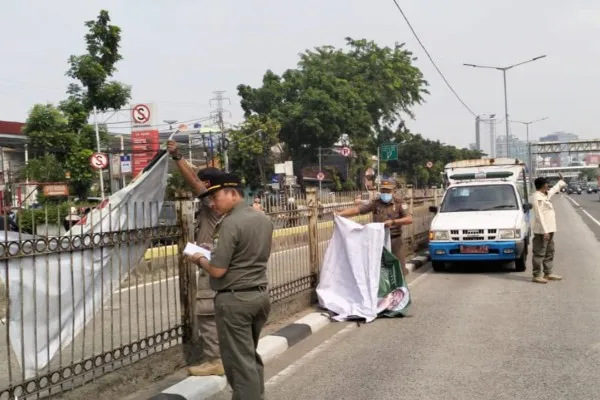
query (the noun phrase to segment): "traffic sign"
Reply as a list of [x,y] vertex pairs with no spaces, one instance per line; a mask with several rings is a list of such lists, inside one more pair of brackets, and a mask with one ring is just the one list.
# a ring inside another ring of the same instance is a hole
[[325,176],[323,172],[319,172],[317,175],[317,179],[320,181],[324,180]]
[[380,150],[381,161],[387,161],[398,160],[398,145],[394,143],[385,143],[387,144],[382,144]]
[[433,164],[430,160],[428,163],[427,161],[426,167],[430,169],[431,168],[433,167]]
[[342,156],[347,157],[351,155],[351,149],[349,147],[345,146],[341,148],[341,152]]
[[106,168],[108,165],[109,160],[107,155],[103,153],[93,153],[93,154],[90,158],[90,164],[94,169],[99,170]]
[[149,106],[145,104],[137,104],[132,109],[132,118],[135,124],[140,125],[146,124],[150,121],[151,117],[151,112]]
[[122,155],[120,158],[121,167],[120,165],[121,174],[128,174],[132,173],[132,166],[131,159],[130,155]]

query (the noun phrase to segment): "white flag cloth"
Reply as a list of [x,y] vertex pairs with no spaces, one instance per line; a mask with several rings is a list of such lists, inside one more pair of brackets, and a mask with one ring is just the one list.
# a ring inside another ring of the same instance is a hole
[[376,318],[382,254],[384,247],[390,249],[390,242],[389,231],[384,228],[384,223],[371,223],[364,226],[346,218],[334,216],[334,231],[325,253],[317,290],[319,304],[324,308],[336,313],[335,320],[344,320],[350,317],[358,317],[370,322]]
[[[143,241],[130,244],[113,245],[111,241],[122,236],[117,232],[154,227],[158,226],[158,217],[163,204],[167,181],[168,157],[162,155],[130,185],[112,195],[92,211],[62,239],[48,242],[47,246],[48,254],[29,255],[19,258],[10,256],[0,271],[0,278],[4,280],[8,277],[8,296],[10,301],[9,334],[12,348],[27,378],[35,377],[38,371],[46,367],[57,353],[68,346],[103,305],[102,300],[108,300],[112,294],[111,289],[118,288],[125,275],[140,262],[148,246],[147,242]],[[44,246],[38,237],[21,235],[21,244],[24,248],[28,246]],[[86,247],[93,243],[93,248],[60,253],[56,252],[58,246]],[[17,232],[7,232],[9,242],[20,240]],[[4,242],[6,233],[1,231],[0,242]],[[122,268],[110,268],[116,264]]]

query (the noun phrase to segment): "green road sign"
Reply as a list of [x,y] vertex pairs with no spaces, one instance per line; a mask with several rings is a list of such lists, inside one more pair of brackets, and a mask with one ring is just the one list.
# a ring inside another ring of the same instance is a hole
[[393,143],[387,143],[381,145],[380,152],[381,161],[387,161],[398,160],[398,145]]

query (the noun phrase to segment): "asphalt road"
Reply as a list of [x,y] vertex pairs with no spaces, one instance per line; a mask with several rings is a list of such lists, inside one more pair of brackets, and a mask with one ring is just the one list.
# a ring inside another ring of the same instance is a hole
[[[403,319],[379,319],[368,325],[334,323],[268,365],[267,400],[317,399],[322,400],[379,400],[404,398],[414,400],[588,400],[600,398],[600,267],[600,247],[585,213],[576,209],[563,195],[554,198],[559,230],[556,236],[555,271],[566,277],[564,281],[540,285],[531,282],[531,267],[524,273],[508,272],[500,267],[465,268],[447,273],[426,273],[413,282],[411,288],[413,299],[411,317]],[[596,212],[600,222],[600,204],[595,196],[576,198],[588,213]]]

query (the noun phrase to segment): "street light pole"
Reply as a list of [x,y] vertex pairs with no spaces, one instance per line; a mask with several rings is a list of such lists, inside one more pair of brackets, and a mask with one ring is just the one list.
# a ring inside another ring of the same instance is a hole
[[539,60],[546,57],[546,55],[542,55],[519,63],[503,67],[493,66],[478,65],[474,64],[463,63],[463,66],[467,66],[476,68],[493,69],[497,70],[502,71],[503,75],[504,94],[505,114],[506,143],[507,148],[507,152],[506,157],[510,157],[509,147],[510,125],[509,127],[508,109],[507,86],[507,81],[506,72],[511,69],[519,66]]
[[533,171],[532,164],[531,149],[531,145],[529,135],[529,127],[531,124],[543,121],[549,119],[549,117],[546,117],[535,120],[529,121],[510,121],[512,122],[522,124],[526,126],[526,141],[528,149],[528,163],[527,163],[530,173],[534,172]]

